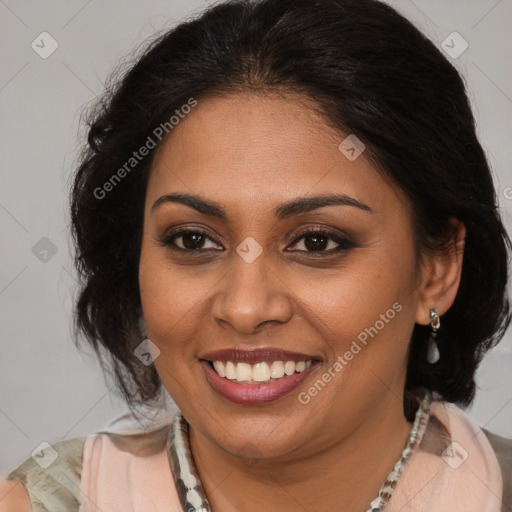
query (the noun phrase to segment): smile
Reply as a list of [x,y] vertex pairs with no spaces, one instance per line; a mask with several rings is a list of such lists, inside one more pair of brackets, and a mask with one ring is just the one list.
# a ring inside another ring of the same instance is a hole
[[213,361],[212,366],[220,376],[229,380],[234,380],[238,383],[251,384],[256,384],[262,382],[273,382],[285,376],[289,376],[296,373],[300,373],[311,366],[312,360],[306,361],[273,361],[272,363],[262,362],[254,364],[250,364],[241,362],[223,361]]
[[252,405],[263,404],[275,401],[289,394],[299,387],[310,374],[320,366],[320,361],[311,355],[301,354],[271,348],[254,350],[240,349],[228,349],[204,354],[199,361],[203,369],[207,381],[216,393],[234,403]]

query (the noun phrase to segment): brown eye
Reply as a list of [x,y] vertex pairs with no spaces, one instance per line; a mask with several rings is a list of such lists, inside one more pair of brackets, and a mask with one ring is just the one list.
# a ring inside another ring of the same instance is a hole
[[315,230],[311,230],[300,233],[301,236],[294,241],[293,246],[300,245],[299,241],[303,240],[302,245],[305,249],[300,249],[296,252],[323,253],[332,254],[355,247],[355,244],[349,239],[323,231]]
[[[174,250],[191,251],[198,251],[219,250],[214,247],[209,247],[206,245],[210,242],[217,244],[211,237],[202,231],[194,230],[182,230],[166,236],[159,241]],[[181,240],[181,243],[176,241]]]

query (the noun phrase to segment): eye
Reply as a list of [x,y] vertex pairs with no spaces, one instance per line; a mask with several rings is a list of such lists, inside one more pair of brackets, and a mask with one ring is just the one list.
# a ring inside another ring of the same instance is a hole
[[[208,241],[212,242],[216,244],[215,240],[204,232],[199,230],[181,230],[165,236],[158,240],[159,242],[173,250],[178,250],[191,252],[192,251],[196,251],[200,252],[202,251],[219,250],[212,247],[205,247],[205,243]],[[178,243],[176,242],[182,240]]]
[[[302,244],[305,249],[300,249],[292,252],[297,252],[308,253],[315,256],[319,256],[336,253],[350,249],[356,246],[349,238],[338,235],[317,229],[310,229],[299,233],[299,237],[295,239],[291,247]],[[157,239],[159,242],[173,250],[187,252],[198,252],[221,251],[221,249],[216,248],[221,244],[203,231],[199,230],[183,229]]]
[[299,236],[292,245],[300,245],[299,241],[306,248],[295,252],[320,253],[317,255],[336,253],[353,248],[355,245],[348,237],[344,237],[320,230],[316,229],[310,229],[299,233]]

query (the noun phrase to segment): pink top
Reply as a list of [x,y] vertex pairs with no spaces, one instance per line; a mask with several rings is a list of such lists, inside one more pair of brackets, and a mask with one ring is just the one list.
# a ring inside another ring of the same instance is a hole
[[[436,416],[451,434],[452,444],[441,456],[427,452],[423,445],[414,453],[386,508],[386,512],[501,512],[502,476],[498,460],[485,434],[474,424],[463,410],[448,402],[432,402],[431,414]],[[165,443],[169,429],[164,427],[149,434],[138,436],[127,441],[128,436],[109,432],[97,433],[87,437],[84,446],[81,485],[82,503],[78,512],[182,512],[170,467]]]
[[126,436],[110,433],[99,433],[88,436],[84,443],[81,488],[82,502],[78,512],[183,512],[176,490],[165,444],[168,432],[168,427],[134,441],[126,442]]

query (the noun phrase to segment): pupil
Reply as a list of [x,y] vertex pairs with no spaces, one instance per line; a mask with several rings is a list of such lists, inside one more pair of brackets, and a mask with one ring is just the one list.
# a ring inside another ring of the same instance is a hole
[[[309,235],[305,237],[305,246],[309,249],[317,250],[320,249],[325,249],[327,237],[320,235]],[[312,240],[315,242],[311,243],[308,243],[308,240]],[[323,243],[318,241],[320,240],[324,242]]]
[[[203,235],[197,234],[185,234],[187,235],[183,235],[182,240],[184,246],[189,249],[195,249],[199,248],[203,245],[202,244],[198,246],[197,243],[197,239],[199,239],[203,238]],[[190,244],[190,239],[195,239],[195,241],[191,243]],[[204,239],[203,242],[204,244]]]

